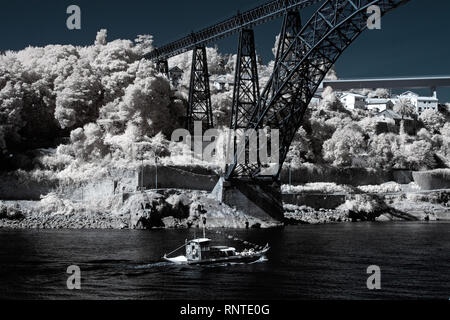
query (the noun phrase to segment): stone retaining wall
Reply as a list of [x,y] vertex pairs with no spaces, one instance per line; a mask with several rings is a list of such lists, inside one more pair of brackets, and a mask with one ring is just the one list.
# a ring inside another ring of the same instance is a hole
[[[324,166],[308,168],[307,167],[292,169],[291,172],[291,180],[293,185],[317,182],[327,182],[354,186],[371,185],[377,185],[393,181],[402,184],[408,184],[413,182],[412,172],[407,170],[370,170],[363,168],[340,168]],[[282,183],[287,184],[289,183],[289,167],[284,166],[280,176]]]
[[433,190],[446,189],[450,189],[450,169],[441,169],[437,170],[416,172],[413,173],[414,181],[419,185],[422,190]]

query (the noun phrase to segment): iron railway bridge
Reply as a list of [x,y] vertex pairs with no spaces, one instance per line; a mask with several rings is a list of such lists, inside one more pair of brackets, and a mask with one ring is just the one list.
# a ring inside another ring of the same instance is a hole
[[[380,8],[382,16],[410,0],[275,0],[212,26],[191,34],[179,40],[156,49],[144,57],[157,63],[161,72],[168,73],[168,58],[193,50],[186,128],[192,133],[194,121],[201,121],[206,129],[214,127],[212,116],[206,46],[234,34],[239,34],[238,52],[235,71],[234,91],[230,124],[230,129],[258,130],[263,128],[278,129],[280,162],[277,170],[268,176],[264,174],[264,165],[260,163],[238,162],[240,153],[245,152],[250,142],[247,136],[246,147],[234,151],[234,161],[227,168],[223,185],[219,188],[230,191],[225,195],[220,192],[222,201],[229,204],[242,207],[242,195],[261,210],[278,219],[282,211],[279,181],[281,169],[295,135],[302,123],[307,107],[326,75],[341,55],[367,27],[367,22],[372,13],[368,8],[375,5]],[[273,73],[265,88],[261,91],[259,86],[253,27],[281,17],[283,20]],[[304,25],[299,10],[316,4],[320,6]],[[248,211],[248,202],[244,206]]]

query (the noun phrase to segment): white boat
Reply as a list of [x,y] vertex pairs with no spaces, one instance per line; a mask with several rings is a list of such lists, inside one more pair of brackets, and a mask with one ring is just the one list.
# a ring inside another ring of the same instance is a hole
[[169,255],[164,255],[164,260],[177,264],[199,265],[223,263],[249,263],[254,262],[262,258],[268,252],[270,248],[268,244],[261,250],[247,249],[241,252],[237,252],[235,248],[226,246],[211,246],[210,244],[212,240],[207,238],[198,238],[186,242],[185,245],[175,251],[179,250],[185,246],[185,255],[182,255],[174,257],[169,257]]
[[[249,263],[254,262],[264,257],[270,248],[268,244],[264,247],[256,246],[254,247],[260,249],[246,249],[238,253],[234,247],[222,246],[211,246],[210,244],[212,240],[206,237],[206,218],[203,216],[203,238],[199,238],[188,241],[186,240],[185,244],[168,254],[164,255],[163,259],[172,263],[177,264],[199,265],[206,264],[229,263]],[[169,256],[185,247],[185,255],[182,255],[174,257],[169,257]]]

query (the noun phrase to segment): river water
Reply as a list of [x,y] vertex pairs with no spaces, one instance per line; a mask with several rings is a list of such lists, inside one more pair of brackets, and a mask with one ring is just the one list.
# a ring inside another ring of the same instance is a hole
[[[146,231],[114,230],[0,230],[0,298],[55,299],[405,299],[439,299],[448,300],[450,296],[450,223],[440,222],[421,223],[415,222],[395,223],[365,223],[295,226],[274,230],[221,230],[235,236],[259,244],[269,242],[272,248],[265,261],[244,265],[196,267],[176,266],[161,262],[161,256],[182,244],[186,239],[194,236],[194,230],[166,230]],[[381,267],[381,290],[369,291],[366,286],[367,268],[370,264]],[[69,276],[66,272],[69,265],[78,265],[81,270],[81,290],[67,290],[66,281]],[[221,235],[210,234],[211,237],[239,248],[239,243],[231,242]]]

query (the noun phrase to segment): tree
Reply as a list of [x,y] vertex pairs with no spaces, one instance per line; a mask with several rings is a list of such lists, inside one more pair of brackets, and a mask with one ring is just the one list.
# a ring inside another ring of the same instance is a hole
[[391,94],[390,94],[389,90],[380,88],[379,88],[374,91],[370,91],[368,94],[368,97],[371,98],[389,98]]
[[441,153],[446,156],[447,161],[450,166],[450,124],[448,121],[443,127],[441,130],[442,136],[442,142]]
[[402,155],[398,151],[400,148],[401,143],[398,135],[390,133],[385,133],[378,135],[372,135],[369,144],[369,158],[369,166],[373,168],[385,168],[385,169],[394,167],[397,163],[405,163],[402,159],[397,158],[397,155]]
[[95,42],[95,45],[106,45],[107,43],[107,31],[106,29],[102,29],[98,31],[97,34]]
[[406,135],[405,126],[405,118],[408,117],[415,117],[415,112],[414,107],[409,98],[399,98],[398,102],[394,105],[394,112],[399,113],[397,114],[401,115],[400,133],[403,137],[404,136]]
[[348,166],[352,165],[355,159],[365,152],[366,142],[361,128],[356,125],[349,125],[341,129],[336,130],[331,139],[327,140],[324,144],[323,151],[324,159],[336,166]]
[[326,111],[344,111],[344,107],[340,100],[337,97],[335,93],[331,87],[326,87],[323,92],[322,95],[322,99],[318,105],[318,109],[322,109]]
[[298,167],[304,162],[311,162],[315,160],[315,156],[314,155],[311,140],[306,132],[302,126],[297,132],[291,145],[286,160],[286,162],[290,163],[293,167]]
[[335,66],[333,65],[328,72],[325,77],[326,80],[337,80],[338,78],[337,73],[335,69]]
[[404,98],[400,98],[396,104],[394,106],[394,112],[395,112],[402,116],[402,121],[403,121],[405,117],[412,117],[416,114],[415,113],[414,107],[410,99]]
[[0,127],[1,131],[0,152],[5,153],[9,147],[22,142],[22,137],[19,131],[26,125],[25,121],[23,119],[23,99],[24,89],[21,83],[13,83],[12,81],[8,81],[4,87],[0,91]]
[[404,151],[406,162],[410,169],[416,170],[431,169],[436,168],[436,163],[434,157],[434,153],[432,149],[432,145],[428,142],[421,140],[419,140],[405,146]]
[[80,60],[72,74],[61,83],[57,84],[55,89],[56,93],[56,100],[55,117],[62,128],[71,128],[80,127],[90,122],[95,122],[98,117],[98,111],[103,101],[103,92],[100,80],[93,71],[88,61]]
[[71,150],[76,158],[86,161],[96,159],[100,159],[104,157],[109,151],[108,147],[104,143],[104,132],[98,125],[93,123],[89,123],[82,128],[78,128],[72,131],[70,136],[71,142]]
[[213,112],[214,122],[217,126],[224,126],[229,127],[231,120],[231,108],[233,101],[233,95],[232,91],[221,92],[211,96],[211,99]]
[[135,39],[136,47],[135,45],[135,50],[139,55],[143,56],[149,53],[154,50],[153,43],[153,36],[151,35],[137,35],[139,36]]
[[427,109],[420,115],[419,119],[424,125],[427,130],[433,133],[439,133],[443,127],[446,122],[446,120],[445,116],[438,111],[431,109]]

